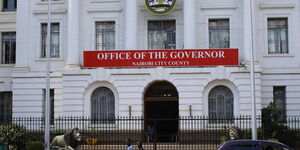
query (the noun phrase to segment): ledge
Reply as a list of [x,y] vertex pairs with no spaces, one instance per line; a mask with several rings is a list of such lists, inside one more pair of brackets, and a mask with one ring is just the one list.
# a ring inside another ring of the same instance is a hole
[[[64,61],[64,59],[62,58],[50,58],[50,61]],[[35,61],[47,61],[47,59],[45,58],[39,58],[35,59]]]
[[296,57],[292,54],[264,54],[263,57]]
[[102,12],[121,12],[122,10],[122,8],[90,8],[87,10],[89,13]]
[[208,9],[236,9],[237,7],[235,3],[222,3],[214,4],[216,3],[212,3],[210,4],[205,4],[201,5],[201,6],[200,8],[205,10]]
[[274,3],[276,4],[272,3],[263,3],[258,6],[262,9],[292,9],[296,7],[296,5],[294,4],[282,4],[276,3],[278,4]]
[[[51,5],[55,4],[53,5],[58,4],[62,4],[66,3],[62,0],[58,1],[53,1],[52,0]],[[37,5],[48,5],[48,1],[40,1],[35,4]]]
[[[67,9],[52,9],[51,12],[51,14],[63,14],[67,13]],[[48,12],[48,10],[35,10],[34,9],[33,14],[37,15],[42,14],[47,14]]]
[[118,3],[121,1],[119,0],[90,0],[90,3]]

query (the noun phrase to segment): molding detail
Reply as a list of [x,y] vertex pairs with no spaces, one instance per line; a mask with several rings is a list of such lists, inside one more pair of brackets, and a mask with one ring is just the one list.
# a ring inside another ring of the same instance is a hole
[[118,3],[121,1],[119,0],[90,0],[90,3]]
[[202,3],[200,8],[204,10],[209,9],[236,9],[237,7],[235,3],[217,3],[219,4],[211,3]]
[[[55,14],[66,14],[67,13],[67,9],[54,9],[50,11],[52,12],[50,13]],[[35,10],[34,9],[33,14],[37,15],[46,14],[48,13],[48,10]]]
[[294,4],[275,3],[262,3],[258,6],[262,9],[292,9],[296,7],[296,5]]
[[105,12],[121,12],[122,10],[122,8],[89,8],[87,11],[90,13]]

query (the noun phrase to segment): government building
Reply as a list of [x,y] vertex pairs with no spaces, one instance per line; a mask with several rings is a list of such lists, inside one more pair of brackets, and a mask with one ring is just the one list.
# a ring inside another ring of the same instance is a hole
[[[252,4],[250,0],[99,0],[51,0],[51,38],[50,61],[51,65],[50,78],[51,117],[70,116],[142,116],[146,118],[157,118],[165,116],[222,116],[227,117],[243,115],[251,115],[252,102],[251,93],[251,49],[254,53],[255,93],[257,115],[261,115],[261,109],[267,107],[270,102],[274,102],[276,109],[281,111],[283,117],[292,116],[300,116],[300,42],[300,0],[254,0]],[[0,25],[1,44],[0,55],[0,122],[8,120],[12,117],[43,117],[45,113],[46,65],[48,7],[48,0],[1,0]],[[198,64],[192,64],[191,59],[197,59]],[[233,57],[225,57],[231,52]]]

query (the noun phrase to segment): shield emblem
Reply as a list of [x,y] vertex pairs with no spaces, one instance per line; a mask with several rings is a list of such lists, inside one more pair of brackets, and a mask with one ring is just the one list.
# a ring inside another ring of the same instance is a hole
[[172,11],[175,7],[177,3],[177,0],[144,0],[144,4],[148,11],[155,15],[166,15]]

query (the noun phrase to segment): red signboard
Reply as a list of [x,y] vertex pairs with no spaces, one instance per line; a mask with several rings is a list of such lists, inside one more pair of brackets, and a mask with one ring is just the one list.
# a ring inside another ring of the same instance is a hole
[[223,65],[221,66],[230,65],[239,65],[238,53],[238,49],[182,49],[180,50],[123,50],[101,51],[84,51],[84,67],[90,68],[97,67],[146,67],[169,66],[216,66]]

